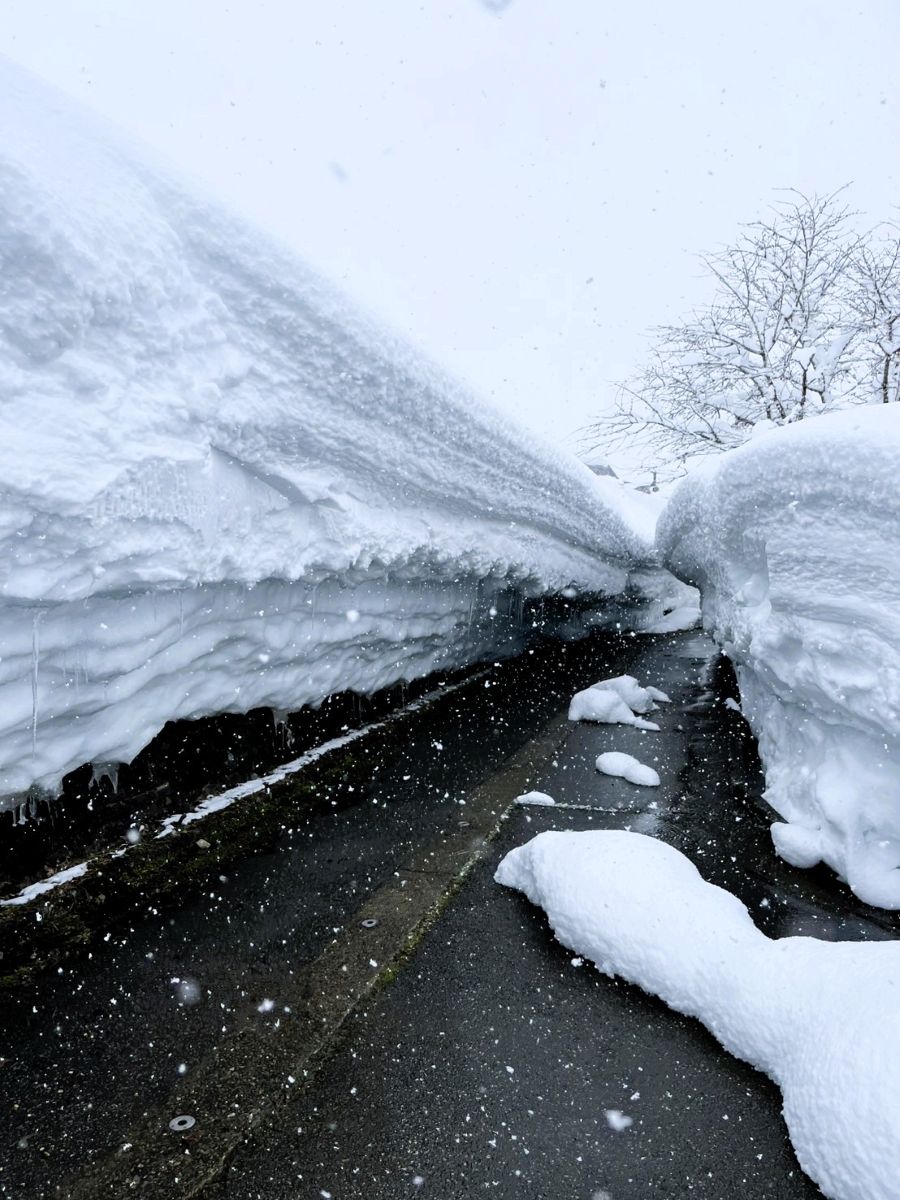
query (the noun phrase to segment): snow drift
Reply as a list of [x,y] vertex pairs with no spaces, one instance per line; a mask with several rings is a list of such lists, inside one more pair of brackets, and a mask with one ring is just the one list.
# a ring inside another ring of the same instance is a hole
[[772,827],[778,853],[798,867],[828,862],[865,902],[900,909],[900,444],[900,406],[874,406],[821,417],[764,434],[737,450],[719,457],[679,486],[661,519],[657,537],[661,554],[675,573],[701,587],[704,623],[737,666],[743,712],[756,733],[766,774],[766,798],[783,820]]
[[129,761],[167,720],[266,706],[292,710],[344,687],[366,691],[513,647],[524,598],[560,592],[644,598],[658,586],[644,508],[632,510],[626,491],[503,419],[357,313],[295,258],[134,154],[115,132],[16,68],[0,62],[0,398],[0,795],[7,798],[33,785],[52,790],[76,764]]
[[570,950],[593,961],[603,973],[621,977],[658,996],[677,1011],[700,1019],[727,1050],[770,1076],[783,1091],[785,1121],[801,1167],[832,1200],[895,1200],[900,1194],[900,1075],[895,1058],[900,1030],[900,946],[895,942],[831,943],[801,936],[771,940],[757,929],[744,905],[733,895],[704,881],[692,863],[673,847],[635,832],[546,832],[507,854],[496,872],[497,882],[522,891],[531,902],[544,908],[557,939]]

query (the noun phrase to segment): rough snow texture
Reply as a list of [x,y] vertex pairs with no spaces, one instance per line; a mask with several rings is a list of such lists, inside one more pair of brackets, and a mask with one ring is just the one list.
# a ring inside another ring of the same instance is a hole
[[900,406],[874,406],[822,417],[768,433],[721,457],[681,485],[661,519],[657,541],[668,565],[703,591],[703,621],[738,667],[742,711],[756,732],[766,775],[766,799],[784,820],[772,827],[776,848],[790,863],[805,867],[824,859],[867,903],[900,908],[900,468]]
[[611,751],[600,754],[596,760],[596,769],[605,775],[622,778],[628,782],[640,786],[660,786],[660,778],[657,772],[632,756],[622,752]]
[[634,677],[624,675],[600,681],[575,695],[570,703],[568,717],[570,721],[588,721],[603,723],[631,725],[644,730],[658,731],[659,725],[642,719],[641,715],[654,710],[657,706],[656,702],[669,702],[668,695],[653,687],[642,687]]
[[757,929],[743,904],[730,894],[704,881],[690,861],[672,847],[634,832],[546,832],[506,855],[496,874],[497,882],[520,890],[535,904],[544,908],[558,940],[568,949],[593,961],[601,971],[639,985],[682,1013],[699,1018],[726,1049],[771,1077],[783,1091],[785,1120],[801,1166],[832,1200],[896,1200],[900,1193],[900,1071],[896,1057],[900,1039],[900,946],[896,943],[830,943],[799,937],[771,940]]
[[292,710],[344,687],[363,691],[514,647],[509,623],[523,595],[597,593],[631,603],[651,595],[636,625],[671,619],[686,592],[654,568],[645,506],[634,507],[626,489],[516,427],[366,320],[287,252],[138,158],[116,133],[18,69],[0,62],[0,646],[0,796],[56,786],[64,773],[82,762],[128,762],[168,719],[265,706]]

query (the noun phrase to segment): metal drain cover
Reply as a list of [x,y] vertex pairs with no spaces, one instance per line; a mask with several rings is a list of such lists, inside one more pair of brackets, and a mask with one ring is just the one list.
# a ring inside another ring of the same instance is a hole
[[375,928],[379,923],[377,919],[373,918],[366,918],[361,921],[361,925],[363,928],[370,929]]
[[195,1118],[190,1115],[178,1115],[169,1122],[169,1129],[174,1132],[181,1133],[185,1132],[193,1128],[196,1123]]

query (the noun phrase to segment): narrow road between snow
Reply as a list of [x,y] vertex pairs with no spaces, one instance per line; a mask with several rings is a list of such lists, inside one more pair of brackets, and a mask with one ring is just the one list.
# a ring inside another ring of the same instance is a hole
[[[773,855],[752,739],[741,717],[724,703],[729,678],[705,637],[693,633],[656,637],[594,637],[501,665],[420,715],[403,750],[383,756],[370,744],[372,786],[314,814],[295,812],[276,847],[233,868],[208,895],[176,912],[151,911],[87,960],[3,999],[6,1094],[0,1196],[212,1196],[219,1200],[429,1196],[587,1197],[811,1197],[820,1193],[797,1167],[781,1121],[779,1093],[764,1078],[725,1054],[702,1028],[634,989],[573,960],[550,936],[543,914],[491,879],[506,850],[544,829],[631,828],[669,841],[691,857],[706,877],[739,895],[766,934],[873,939],[897,936],[897,918],[867,909],[824,872],[796,872]],[[622,672],[665,690],[673,701],[655,714],[660,732],[565,721],[570,695],[599,678]],[[595,771],[598,753],[630,753],[659,772],[661,786],[641,788]],[[554,808],[510,806],[528,788],[551,794]],[[178,1115],[193,1118],[184,1135],[168,1128]]]

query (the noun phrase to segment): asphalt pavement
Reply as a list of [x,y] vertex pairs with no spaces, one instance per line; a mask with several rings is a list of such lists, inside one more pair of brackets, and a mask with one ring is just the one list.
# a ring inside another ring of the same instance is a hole
[[[826,873],[795,872],[774,858],[754,746],[742,719],[723,704],[730,679],[711,663],[710,643],[695,634],[636,643],[628,671],[668,692],[674,702],[653,716],[663,727],[657,734],[616,726],[576,725],[533,783],[558,801],[556,809],[513,808],[490,852],[395,983],[351,1017],[343,1043],[299,1100],[270,1121],[233,1157],[216,1200],[280,1200],[323,1197],[345,1200],[430,1196],[446,1200],[485,1194],[519,1200],[676,1198],[797,1200],[821,1194],[797,1166],[782,1120],[780,1094],[766,1078],[723,1052],[700,1024],[670,1011],[659,1001],[580,962],[553,939],[542,912],[492,881],[496,865],[507,850],[545,829],[629,828],[664,838],[688,852],[708,877],[740,894],[769,934],[880,938],[897,934],[895,918],[866,910]],[[659,770],[662,787],[645,790],[596,773],[595,755],[611,748],[631,753]]]
[[[779,1093],[766,1079],[724,1053],[702,1027],[637,990],[578,963],[552,938],[542,913],[491,880],[500,856],[544,828],[631,828],[666,839],[689,854],[707,877],[740,895],[766,933],[861,938],[897,936],[896,918],[864,908],[825,871],[795,872],[773,856],[753,742],[741,717],[723,704],[730,682],[705,637],[691,633],[662,637],[596,638],[498,668],[423,715],[403,750],[384,760],[371,745],[371,787],[312,814],[296,813],[277,846],[242,863],[206,897],[172,912],[150,912],[97,955],[4,1001],[5,1151],[0,1159],[0,1197],[210,1197],[216,1200],[377,1200],[402,1196],[627,1199],[640,1197],[801,1198],[820,1194],[798,1168],[781,1122]],[[603,676],[624,671],[666,690],[674,701],[656,714],[661,732],[565,722],[571,693]],[[596,754],[614,748],[657,768],[662,786],[645,790],[595,772]],[[555,809],[508,807],[526,786],[553,794]],[[196,1126],[184,1137],[170,1133],[168,1119],[192,1114]]]

